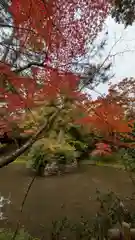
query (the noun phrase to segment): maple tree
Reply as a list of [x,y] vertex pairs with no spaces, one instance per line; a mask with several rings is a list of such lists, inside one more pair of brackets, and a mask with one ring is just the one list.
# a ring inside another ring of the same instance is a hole
[[126,78],[116,84],[111,84],[107,98],[110,99],[114,99],[112,100],[116,102],[123,107],[125,114],[128,119],[134,119],[135,117],[135,79],[133,78]]
[[79,0],[73,1],[69,0],[65,2],[51,0],[46,2],[43,0],[38,0],[38,9],[36,0],[27,1],[17,0],[13,0],[10,9],[14,19],[14,23],[16,27],[16,36],[19,40],[21,44],[21,48],[26,49],[26,47],[34,49],[34,50],[39,49],[40,51],[44,51],[44,62],[58,68],[67,68],[74,58],[80,56],[85,53],[86,49],[85,45],[87,41],[93,41],[97,34],[101,29],[103,21],[108,13],[108,5],[103,1],[89,1]]
[[[82,118],[83,124],[88,123],[90,129],[96,129],[96,131],[103,133],[106,138],[116,136],[116,133],[124,133],[130,131],[128,124],[124,119],[123,106],[115,103],[112,93],[105,98],[93,101],[79,90],[80,83],[86,85],[91,84],[96,85],[95,78],[95,74],[102,66],[95,67],[94,64],[88,73],[87,79],[83,79],[80,73],[74,74],[73,62],[87,53],[89,43],[92,43],[101,29],[104,21],[110,10],[110,3],[105,1],[81,0],[69,1],[49,0],[51,1],[38,0],[12,0],[11,4],[1,4],[5,14],[0,25],[3,28],[11,29],[10,33],[8,37],[3,34],[2,42],[4,46],[0,66],[0,134],[2,135],[6,132],[13,132],[13,125],[17,127],[22,126],[23,132],[25,130],[23,122],[27,119],[28,115],[32,117],[34,122],[32,132],[34,134],[32,138],[10,156],[3,158],[0,162],[1,167],[15,160],[15,158],[21,154],[33,144],[41,134],[46,133],[54,124],[60,114],[66,114],[63,110],[68,104],[68,111],[71,113],[82,114],[86,117]],[[42,120],[33,118],[33,110],[43,108],[48,104],[51,110]],[[75,119],[69,117],[67,121],[75,121]]]
[[100,133],[104,136],[104,140],[110,143],[119,145],[124,146],[124,145],[125,144],[121,143],[121,136],[126,137],[132,132],[132,128],[131,127],[134,121],[130,119],[130,120],[126,119],[125,116],[125,112],[123,106],[121,106],[121,104],[116,101],[116,99],[107,94],[107,96],[103,98],[101,96],[98,100],[92,101],[90,106],[87,112],[87,115],[77,120],[78,123],[85,125],[85,124],[89,125],[90,130],[94,130],[95,132]]
[[78,91],[79,77],[73,74],[72,65],[72,61],[83,55],[87,52],[87,44],[93,41],[102,27],[102,25],[108,13],[109,5],[104,1],[70,0],[66,1],[52,0],[48,1],[40,0],[24,0],[12,0],[11,4],[1,4],[5,14],[1,22],[0,26],[11,30],[7,38],[3,39],[3,33],[2,42],[4,47],[0,65],[0,100],[2,104],[0,109],[1,113],[1,135],[5,131],[12,131],[12,123],[19,124],[24,114],[37,106],[43,105],[47,101],[58,99],[59,104],[56,104],[54,112],[48,115],[47,119],[30,140],[15,152],[0,161],[0,167],[1,167],[15,160],[15,158],[25,151],[38,137],[43,131],[47,131],[52,125],[61,110],[62,106],[60,99],[60,94],[66,94],[70,98],[74,99],[75,103],[84,101],[82,93]]

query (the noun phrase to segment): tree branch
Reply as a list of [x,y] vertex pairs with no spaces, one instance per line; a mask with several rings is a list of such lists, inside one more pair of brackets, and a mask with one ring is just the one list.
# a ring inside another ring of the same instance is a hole
[[19,68],[19,69],[14,70],[15,73],[20,73],[20,72],[25,70],[33,66],[44,67],[44,62],[41,63],[37,62],[30,62],[32,63],[28,63],[28,64],[24,66]]
[[[10,49],[6,47],[6,48],[3,55],[1,60],[2,62],[6,62],[6,59],[8,55]],[[12,44],[14,35],[14,30],[8,40],[9,44],[9,46]]]

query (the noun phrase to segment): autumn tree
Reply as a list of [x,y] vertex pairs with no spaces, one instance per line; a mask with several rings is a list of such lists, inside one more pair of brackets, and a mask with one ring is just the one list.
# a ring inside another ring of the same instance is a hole
[[[19,124],[20,120],[25,112],[29,111],[37,105],[42,104],[45,99],[51,101],[52,99],[59,98],[61,90],[64,87],[66,94],[74,99],[81,99],[81,95],[78,89],[79,75],[73,74],[73,61],[86,54],[88,49],[86,44],[92,43],[98,33],[102,29],[102,25],[108,13],[108,4],[104,1],[88,1],[84,0],[68,1],[50,0],[52,1],[36,0],[27,1],[21,0],[14,0],[10,3],[3,0],[1,4],[2,11],[0,25],[1,29],[4,31],[1,45],[3,54],[1,58],[0,70],[1,80],[0,92],[1,96],[1,112],[6,109],[6,117],[1,113],[1,123],[7,123],[0,129],[12,130],[12,122]],[[0,161],[1,167],[13,161],[28,148],[29,148],[42,132],[46,132],[51,127],[62,108],[61,101],[55,105],[55,111],[48,116],[32,138],[24,145],[19,149]]]
[[133,123],[133,119],[129,121],[129,120],[126,119],[125,111],[122,105],[118,102],[114,98],[107,95],[106,97],[99,97],[97,100],[89,102],[90,107],[89,108],[86,116],[83,117],[77,122],[83,125],[88,125],[90,130],[94,131],[96,134],[103,137],[104,141],[112,144],[114,145],[123,146],[127,146],[121,142],[121,137],[128,137],[130,132],[132,132],[132,128],[128,124],[132,125]]
[[112,99],[114,101],[118,104],[122,106],[124,110],[126,118],[129,119],[135,119],[135,79],[133,78],[126,78],[116,84],[111,84],[108,95],[107,96],[108,99]]

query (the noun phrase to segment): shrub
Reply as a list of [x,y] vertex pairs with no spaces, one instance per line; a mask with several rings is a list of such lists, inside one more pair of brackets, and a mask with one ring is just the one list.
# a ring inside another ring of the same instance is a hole
[[89,155],[88,152],[88,144],[84,142],[76,140],[72,140],[72,138],[69,142],[71,145],[72,146],[76,149],[76,159],[78,163],[86,158],[87,159]]
[[[135,148],[133,147],[127,147],[120,150],[120,151],[122,162],[125,166],[127,168],[134,171],[135,169]],[[132,124],[128,126],[131,128],[131,132],[130,132],[124,136],[121,137],[121,141],[125,143],[132,144],[133,144],[134,147],[135,139],[135,123]]]
[[43,139],[38,141],[32,146],[28,155],[28,161],[29,167],[30,167],[36,171],[39,175],[42,175],[42,173],[40,173],[40,170],[44,169],[47,163],[49,163],[56,162],[58,166],[61,165],[65,165],[65,164],[73,162],[76,158],[77,154],[77,152],[74,147],[67,143],[66,142],[59,144],[55,141],[53,140],[49,142],[49,139],[47,143],[47,139]]
[[109,145],[107,144],[102,143],[98,143],[96,144],[96,148],[93,152],[92,150],[91,156],[108,156],[112,154],[112,151]]
[[70,144],[75,147],[75,148],[79,154],[78,159],[78,161],[85,160],[83,159],[88,159],[89,155],[89,151],[90,151],[94,150],[95,146],[96,141],[97,143],[98,137],[98,136],[91,132],[91,133],[86,129],[80,126],[72,125],[69,129],[68,131],[69,141],[68,140],[69,144]]
[[[18,233],[15,238],[15,240],[39,240],[36,238],[31,237],[28,233],[23,230],[25,229],[21,229]],[[14,233],[10,230],[2,229],[0,232],[0,240],[11,240],[13,236]]]
[[34,144],[33,145],[29,152],[28,157],[28,161],[29,167],[33,169],[38,173],[40,173],[40,170],[42,166],[44,169],[45,165],[45,155],[44,146],[42,141],[38,141]]
[[123,166],[124,164],[125,169],[129,170],[130,171],[135,171],[135,156],[133,154],[132,149],[130,152],[130,149],[121,149],[119,152],[119,153],[121,157],[121,162]]
[[78,152],[82,152],[83,151],[87,148],[88,148],[88,144],[85,143],[81,141],[75,140],[70,139],[69,142],[69,144],[75,148]]
[[97,143],[96,145],[96,149],[91,152],[91,158],[89,159],[96,161],[106,162],[110,162],[113,161],[114,156],[112,155],[112,151],[109,145],[107,144],[101,143]]
[[59,144],[61,145],[56,145],[53,151],[53,159],[57,164],[58,166],[63,165],[69,164],[73,162],[76,159],[77,153],[74,147],[69,145],[70,144]]

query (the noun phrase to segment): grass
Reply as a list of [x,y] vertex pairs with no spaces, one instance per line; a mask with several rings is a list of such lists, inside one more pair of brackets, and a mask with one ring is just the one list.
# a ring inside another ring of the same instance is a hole
[[21,164],[25,163],[25,160],[21,159],[18,159],[13,162],[15,164]]
[[17,158],[13,163],[18,164],[26,163],[27,159],[26,156],[21,156]]

